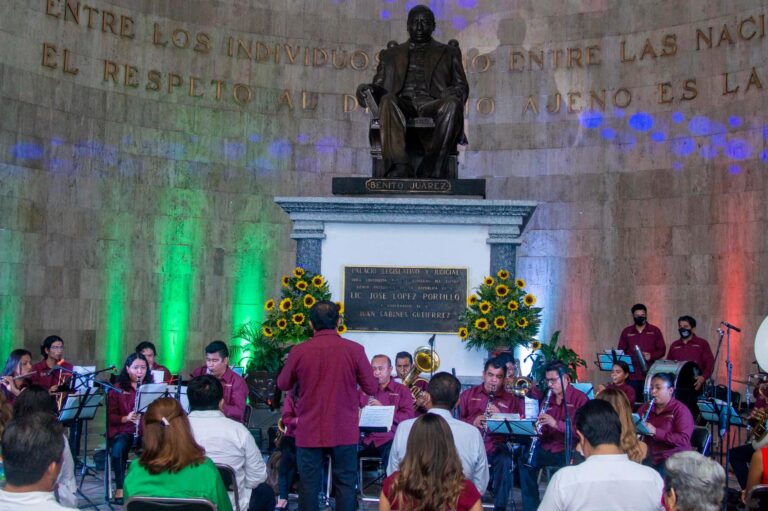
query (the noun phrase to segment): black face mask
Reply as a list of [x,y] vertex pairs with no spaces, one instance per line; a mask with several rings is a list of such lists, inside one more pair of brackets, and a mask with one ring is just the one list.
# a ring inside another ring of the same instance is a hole
[[683,328],[679,328],[679,330],[678,330],[681,337],[682,338],[688,338],[691,334],[691,330]]
[[646,317],[634,317],[634,322],[636,326],[642,326],[646,323],[647,319]]

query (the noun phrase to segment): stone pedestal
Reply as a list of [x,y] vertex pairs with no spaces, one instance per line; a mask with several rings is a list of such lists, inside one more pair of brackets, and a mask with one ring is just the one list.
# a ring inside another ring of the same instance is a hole
[[[438,198],[402,198],[278,197],[274,201],[288,213],[293,223],[292,238],[297,241],[296,264],[310,271],[322,273],[329,281],[334,299],[342,299],[344,266],[441,267],[456,267],[467,268],[469,292],[480,283],[483,277],[504,267],[514,274],[516,248],[521,242],[521,235],[536,206],[532,201],[496,201]],[[412,351],[427,341],[429,334],[401,332],[350,332],[345,336],[363,344],[369,357],[381,352],[392,357],[399,351]],[[458,375],[480,375],[485,352],[467,352],[455,334],[439,334],[434,348],[442,358],[441,371],[455,369]]]

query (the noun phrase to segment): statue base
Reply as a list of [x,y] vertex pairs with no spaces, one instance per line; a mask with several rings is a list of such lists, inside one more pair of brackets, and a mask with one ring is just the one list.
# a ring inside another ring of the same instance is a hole
[[408,196],[421,195],[467,196],[486,198],[485,179],[405,179],[338,177],[332,179],[332,195],[387,195],[391,196],[404,195]]

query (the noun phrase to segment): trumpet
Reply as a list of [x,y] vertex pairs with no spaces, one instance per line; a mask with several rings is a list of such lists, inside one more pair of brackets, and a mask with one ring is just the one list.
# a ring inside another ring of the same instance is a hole
[[[541,433],[541,426],[537,420],[536,426],[537,436],[532,439],[528,454],[527,465],[529,466],[533,466],[533,461],[535,457],[535,453],[538,446],[539,441]],[[547,395],[543,404],[541,413],[547,413],[548,411],[551,400],[553,393],[551,389],[547,392]]]

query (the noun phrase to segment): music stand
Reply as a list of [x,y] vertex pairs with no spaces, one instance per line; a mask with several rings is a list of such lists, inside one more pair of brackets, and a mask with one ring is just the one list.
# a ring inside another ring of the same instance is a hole
[[494,419],[493,416],[486,421],[488,434],[500,434],[512,436],[532,437],[537,435],[536,426],[537,419],[514,419],[505,417],[501,417]]
[[717,431],[720,438],[726,437],[725,450],[721,448],[719,454],[720,462],[722,465],[724,454],[727,462],[729,446],[728,444],[730,424],[741,427],[747,427],[747,422],[736,411],[731,404],[729,407],[726,402],[712,398],[704,400],[699,400],[697,403],[702,417],[709,425],[713,437]]
[[615,361],[623,361],[629,366],[630,374],[636,372],[631,358],[629,355],[621,354],[621,355],[613,353],[596,353],[597,359],[595,362],[600,371],[609,372],[611,371]]
[[637,433],[641,435],[647,436],[651,436],[650,431],[646,427],[640,415],[634,412],[632,415],[633,422],[635,426]]
[[571,386],[585,394],[590,400],[595,398],[594,385],[590,382],[579,382],[575,383],[571,383]]

